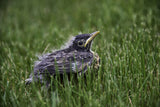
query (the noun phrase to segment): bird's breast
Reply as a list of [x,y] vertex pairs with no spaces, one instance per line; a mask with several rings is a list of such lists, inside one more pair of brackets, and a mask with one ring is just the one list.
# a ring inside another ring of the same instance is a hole
[[93,53],[93,65],[92,63],[93,69],[94,69],[98,70],[100,65],[100,58],[97,53]]

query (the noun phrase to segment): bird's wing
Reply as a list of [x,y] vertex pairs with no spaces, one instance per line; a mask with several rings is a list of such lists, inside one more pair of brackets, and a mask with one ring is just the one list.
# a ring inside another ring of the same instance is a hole
[[64,54],[61,56],[57,57],[49,56],[42,61],[41,63],[36,66],[35,65],[35,70],[33,71],[38,72],[39,70],[40,74],[48,74],[53,75],[57,73],[59,74],[68,73],[73,72],[71,73],[76,73],[86,71],[88,66],[90,66],[93,60],[93,55],[91,54],[86,53],[82,52],[84,53],[74,53]]

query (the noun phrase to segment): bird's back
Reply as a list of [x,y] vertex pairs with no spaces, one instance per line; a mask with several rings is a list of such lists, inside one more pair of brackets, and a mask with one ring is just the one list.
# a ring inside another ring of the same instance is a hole
[[75,51],[66,52],[66,50],[61,50],[63,51],[57,51],[53,53],[49,54],[43,59],[38,63],[40,64],[35,65],[34,69],[34,73],[35,75],[38,74],[46,75],[50,74],[48,75],[53,75],[57,73],[61,74],[73,72],[71,73],[84,72],[87,70],[87,66],[90,66],[92,64],[93,58],[93,54],[90,52],[80,52],[73,50]]

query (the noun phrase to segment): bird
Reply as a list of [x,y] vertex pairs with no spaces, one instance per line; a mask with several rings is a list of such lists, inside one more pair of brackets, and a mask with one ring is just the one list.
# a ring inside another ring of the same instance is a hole
[[25,85],[29,84],[33,82],[38,82],[43,83],[45,79],[46,81],[50,76],[54,76],[58,74],[68,74],[72,73],[73,74],[85,74],[89,68],[92,68],[98,70],[100,65],[100,60],[99,55],[91,50],[93,39],[101,32],[99,31],[94,31],[96,32],[85,34],[80,34],[72,38],[72,40],[71,40],[66,48],[58,50],[54,52],[42,55],[42,57],[34,64],[34,68],[30,75],[28,79],[25,80]]

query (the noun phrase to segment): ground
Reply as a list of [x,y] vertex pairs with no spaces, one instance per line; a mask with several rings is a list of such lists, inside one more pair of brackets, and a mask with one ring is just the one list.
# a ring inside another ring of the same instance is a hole
[[[2,0],[0,4],[0,79],[0,93],[1,107],[4,106],[69,106],[67,107],[76,106],[124,106],[160,106],[160,25],[160,2],[157,0],[126,0],[128,1],[120,0],[75,0],[19,0]],[[70,37],[82,33],[90,33],[99,30],[101,34],[95,38],[92,49],[92,50],[99,54],[101,61],[101,65],[99,71],[95,72],[91,69],[84,80],[83,76],[79,77],[77,82],[74,78],[70,82],[65,79],[62,85],[57,78],[52,80],[55,86],[50,91],[46,91],[45,87],[38,84],[33,84],[29,86],[25,86],[25,79],[28,78],[33,68],[34,63],[37,59],[36,55],[40,55],[51,51],[52,50],[58,49],[65,44]]]

